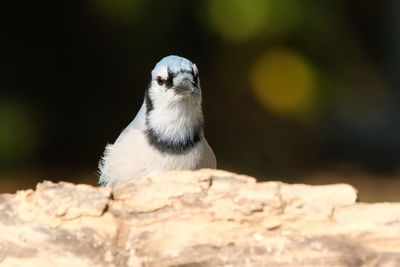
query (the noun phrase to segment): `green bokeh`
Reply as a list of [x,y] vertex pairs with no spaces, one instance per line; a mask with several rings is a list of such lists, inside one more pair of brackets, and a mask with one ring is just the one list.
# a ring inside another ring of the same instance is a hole
[[207,11],[211,24],[222,37],[232,41],[241,41],[249,39],[257,35],[263,28],[267,20],[268,14],[268,6],[266,1],[262,0],[251,0],[247,1],[237,0],[207,0]]
[[206,7],[210,26],[220,35],[226,40],[234,42],[241,42],[252,39],[261,38],[272,35],[284,35],[302,27],[305,21],[306,11],[303,3],[299,0],[289,0],[285,1],[273,0],[252,0],[246,1],[234,0],[230,1],[226,0],[208,0]]
[[37,146],[37,138],[36,129],[30,113],[25,107],[13,100],[3,100],[0,101],[0,161],[2,164],[11,165],[15,162],[29,158],[32,154]]
[[113,22],[122,23],[129,23],[139,18],[142,13],[144,2],[143,0],[91,0],[91,4],[96,13],[105,18]]

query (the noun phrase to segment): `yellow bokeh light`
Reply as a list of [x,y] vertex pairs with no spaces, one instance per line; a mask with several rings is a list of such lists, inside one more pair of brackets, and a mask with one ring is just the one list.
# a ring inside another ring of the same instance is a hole
[[253,91],[260,102],[267,108],[275,112],[290,115],[294,115],[303,113],[311,107],[313,100],[313,92],[315,81],[313,73],[310,65],[304,57],[288,49],[276,49],[262,54],[256,62],[250,74],[250,78]]
[[267,16],[267,2],[263,0],[209,0],[207,3],[207,13],[212,27],[226,39],[233,41],[243,41],[255,36],[263,29]]

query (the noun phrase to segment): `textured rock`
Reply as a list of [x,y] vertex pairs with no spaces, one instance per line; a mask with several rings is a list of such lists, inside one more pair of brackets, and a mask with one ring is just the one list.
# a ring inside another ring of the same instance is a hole
[[60,182],[56,184],[48,181],[38,184],[35,190],[20,191],[15,194],[0,194],[0,266],[234,266],[400,266],[400,203],[382,203],[372,204],[356,203],[357,193],[351,186],[344,184],[322,186],[292,185],[276,182],[257,183],[254,178],[218,170],[201,170],[193,172],[170,172],[154,177],[144,177],[116,190]]

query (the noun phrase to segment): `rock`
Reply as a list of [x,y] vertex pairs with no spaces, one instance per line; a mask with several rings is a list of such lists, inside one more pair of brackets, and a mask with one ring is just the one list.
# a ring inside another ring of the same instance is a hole
[[400,266],[400,203],[380,203],[372,204],[356,203],[357,193],[353,187],[345,184],[318,186],[295,184],[291,185],[276,181],[257,183],[254,178],[219,170],[206,170],[170,172],[157,176],[138,179],[125,186],[114,190],[86,185],[76,185],[64,182],[56,183],[46,181],[37,185],[36,190],[19,191],[15,194],[0,194],[0,266],[6,266],[219,266]]

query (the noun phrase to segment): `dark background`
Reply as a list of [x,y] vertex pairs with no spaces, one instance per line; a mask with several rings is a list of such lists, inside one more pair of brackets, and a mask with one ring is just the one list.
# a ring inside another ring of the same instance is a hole
[[0,193],[33,187],[40,180],[62,180],[96,184],[97,164],[106,144],[114,141],[125,126],[133,119],[143,100],[143,95],[153,67],[162,57],[172,54],[183,56],[193,61],[199,67],[202,86],[207,138],[216,154],[220,168],[255,176],[259,179],[319,184],[338,182],[352,183],[360,190],[360,199],[366,201],[400,200],[399,158],[400,154],[399,96],[400,76],[400,2],[395,0],[378,1],[370,0],[248,0],[165,1],[124,0],[90,0],[86,1],[3,1],[0,6]]

